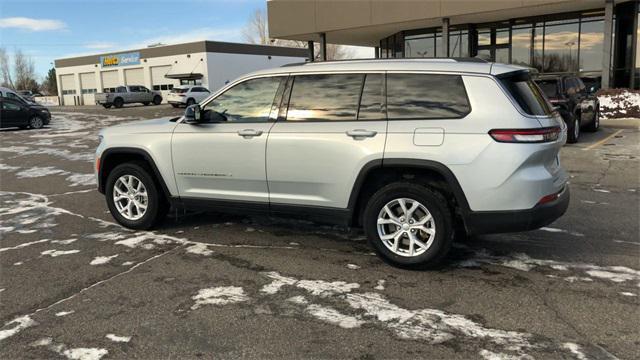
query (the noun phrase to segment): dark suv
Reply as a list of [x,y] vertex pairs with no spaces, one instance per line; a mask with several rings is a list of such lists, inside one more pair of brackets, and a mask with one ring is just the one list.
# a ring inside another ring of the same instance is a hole
[[594,132],[598,130],[599,126],[599,105],[598,100],[594,93],[590,92],[579,77],[568,75],[555,75],[553,76],[540,76],[535,81],[550,101],[552,105],[557,108],[568,127],[568,133],[567,142],[572,143],[576,143],[579,138],[581,128],[587,131]]

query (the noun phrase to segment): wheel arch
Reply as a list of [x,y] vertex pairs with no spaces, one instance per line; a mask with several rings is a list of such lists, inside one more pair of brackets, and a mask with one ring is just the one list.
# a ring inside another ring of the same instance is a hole
[[104,194],[105,192],[106,181],[110,171],[120,164],[135,161],[140,161],[146,163],[152,172],[152,174],[156,183],[161,189],[167,200],[171,200],[172,196],[159,170],[150,154],[146,151],[139,148],[121,147],[107,149],[101,154],[100,161],[100,166],[98,172],[98,190]]
[[446,185],[445,191],[450,192],[455,202],[454,207],[460,211],[463,222],[466,215],[470,210],[466,196],[456,177],[448,167],[440,162],[429,160],[396,158],[374,160],[364,165],[360,171],[353,185],[348,205],[352,215],[350,222],[355,225],[361,223],[361,215],[367,200],[377,189],[391,182],[406,179],[405,176],[409,174],[421,176],[421,180],[426,183],[432,182]]

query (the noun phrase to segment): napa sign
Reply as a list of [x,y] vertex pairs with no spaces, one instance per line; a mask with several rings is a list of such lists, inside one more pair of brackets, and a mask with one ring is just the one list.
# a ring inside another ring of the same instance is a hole
[[121,66],[136,65],[140,64],[140,52],[130,52],[132,53],[127,53],[112,55],[100,56],[100,62],[102,67],[116,67]]

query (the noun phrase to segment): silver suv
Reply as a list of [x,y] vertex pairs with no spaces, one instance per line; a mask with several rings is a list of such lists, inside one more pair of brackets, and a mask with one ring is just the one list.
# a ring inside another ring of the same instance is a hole
[[152,120],[103,129],[96,155],[96,172],[100,192],[104,193],[111,213],[120,224],[133,229],[150,229],[164,218],[170,208],[206,208],[226,212],[302,216],[309,219],[363,227],[373,248],[388,262],[403,267],[431,267],[446,257],[455,233],[478,234],[531,230],[551,223],[566,211],[569,201],[568,177],[560,165],[559,151],[566,140],[566,126],[530,78],[527,68],[469,60],[441,59],[419,60],[400,59],[396,60],[367,60],[297,64],[249,74],[227,85],[200,103],[188,107],[183,117],[172,120]]

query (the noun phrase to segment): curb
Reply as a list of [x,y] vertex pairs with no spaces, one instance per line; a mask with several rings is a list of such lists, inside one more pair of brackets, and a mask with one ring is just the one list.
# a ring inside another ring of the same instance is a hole
[[621,119],[601,119],[600,121],[602,126],[610,128],[634,129],[640,129],[640,118],[625,118]]

